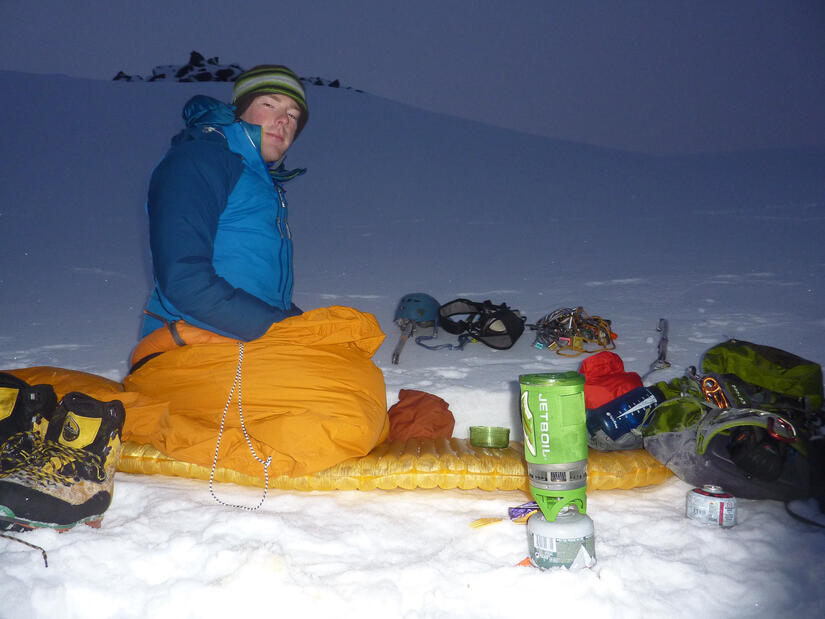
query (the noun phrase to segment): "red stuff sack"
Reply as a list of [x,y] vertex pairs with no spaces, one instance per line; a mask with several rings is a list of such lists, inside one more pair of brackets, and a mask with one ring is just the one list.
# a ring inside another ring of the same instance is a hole
[[639,374],[635,372],[626,372],[621,358],[616,354],[610,351],[602,351],[585,359],[581,364],[579,371],[585,378],[584,392],[586,409],[595,409],[628,392],[643,385]]

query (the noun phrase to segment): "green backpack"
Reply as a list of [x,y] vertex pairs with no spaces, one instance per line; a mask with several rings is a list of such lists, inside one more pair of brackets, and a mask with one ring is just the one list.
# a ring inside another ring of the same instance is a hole
[[656,384],[667,398],[651,413],[644,428],[644,447],[683,480],[698,486],[709,484],[719,485],[741,498],[790,500],[809,497],[816,493],[812,488],[822,477],[820,456],[812,457],[811,447],[821,454],[824,422],[822,369],[818,364],[773,347],[737,340],[730,340],[710,348],[703,354],[700,372],[691,367],[685,377]]
[[[790,406],[805,411],[819,411],[823,405],[823,377],[820,365],[779,349],[763,345],[733,339],[713,347],[704,353],[702,364],[702,372],[738,378],[751,388],[751,393],[744,395],[751,398],[750,404],[754,406],[761,403],[768,405]],[[774,402],[767,402],[767,397],[774,397]]]

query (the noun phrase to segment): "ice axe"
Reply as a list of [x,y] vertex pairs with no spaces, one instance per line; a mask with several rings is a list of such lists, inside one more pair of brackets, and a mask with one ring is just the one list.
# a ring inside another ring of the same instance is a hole
[[658,352],[658,357],[650,366],[650,370],[641,377],[643,381],[652,373],[659,370],[668,368],[672,365],[666,359],[667,354],[668,336],[668,321],[661,317],[656,330],[661,333],[657,348]]
[[[399,362],[400,355],[407,340],[414,334],[415,328],[415,323],[410,320],[405,320],[403,325],[399,324],[402,330],[402,333],[396,346],[392,354],[392,364],[398,364]],[[398,321],[396,321],[397,325]]]

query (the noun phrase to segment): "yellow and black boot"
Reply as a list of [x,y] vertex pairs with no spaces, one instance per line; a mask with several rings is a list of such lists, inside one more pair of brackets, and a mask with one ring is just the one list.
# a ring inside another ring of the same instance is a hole
[[0,474],[0,528],[23,529],[44,527],[66,530],[82,522],[98,528],[104,513],[111,503],[115,471],[121,452],[121,434],[125,418],[125,411],[121,401],[101,402],[77,391],[65,395],[50,420],[44,439],[37,446],[26,464],[8,473]]
[[0,372],[0,476],[11,473],[28,463],[38,445],[44,438],[49,421],[57,407],[57,399],[52,385],[32,385],[8,373]]

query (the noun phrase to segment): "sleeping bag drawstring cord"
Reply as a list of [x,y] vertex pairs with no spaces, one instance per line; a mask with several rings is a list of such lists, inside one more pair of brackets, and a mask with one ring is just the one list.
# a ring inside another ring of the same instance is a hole
[[[213,464],[210,475],[209,486],[210,494],[221,505],[252,511],[259,509],[263,504],[267,496],[269,481],[269,468],[272,459],[271,455],[264,461],[256,453],[246,428],[243,416],[241,384],[242,380],[242,366],[244,351],[244,342],[238,342],[239,351],[237,368],[234,381],[222,415]],[[265,483],[263,494],[258,504],[253,507],[227,503],[218,498],[213,489],[214,477],[217,466],[219,449],[225,425],[226,416],[237,386],[238,409],[242,430],[251,453],[255,460],[264,465],[264,479]]]

